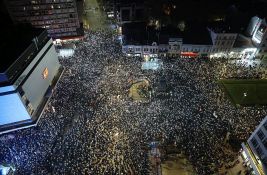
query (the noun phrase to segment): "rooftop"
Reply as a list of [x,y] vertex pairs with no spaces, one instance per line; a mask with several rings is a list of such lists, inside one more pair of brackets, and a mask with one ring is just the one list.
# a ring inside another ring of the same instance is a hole
[[156,30],[154,27],[148,26],[147,27],[145,23],[127,23],[129,24],[124,24],[122,28],[122,33],[125,37],[125,44],[132,44],[151,45],[154,41],[158,44],[168,44],[169,37],[170,38],[182,38],[184,44],[192,44],[207,45],[211,45],[212,43],[209,32],[205,26],[198,25],[196,24],[187,26],[184,31],[180,31],[179,29],[172,26],[167,26],[163,27],[162,26],[160,30]]
[[251,38],[245,36],[241,34],[238,34],[238,35],[233,46],[233,48],[253,48],[255,47],[252,42]]
[[207,26],[216,33],[243,33],[247,27],[247,26],[249,22],[250,18],[244,18],[240,19],[237,19],[233,21],[229,22],[221,21],[216,21],[208,23]]
[[1,27],[0,31],[3,35],[1,36],[0,49],[1,56],[0,63],[0,73],[4,73],[19,57],[27,47],[31,44],[34,37],[37,36],[42,33],[45,29],[42,29],[32,28],[28,26],[22,25],[24,26],[11,26],[7,28],[8,27]]

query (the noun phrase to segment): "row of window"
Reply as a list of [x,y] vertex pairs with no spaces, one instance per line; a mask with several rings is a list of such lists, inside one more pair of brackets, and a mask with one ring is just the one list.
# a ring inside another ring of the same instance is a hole
[[[256,151],[259,156],[262,156],[264,152],[261,147],[260,147],[258,142],[256,138],[255,137],[251,139],[252,146],[253,145],[256,149]],[[259,130],[256,134],[261,141],[265,148],[266,150],[267,148],[267,140],[266,136],[262,130],[260,128]],[[263,125],[263,127],[267,132],[267,123],[266,121]]]
[[228,48],[215,48],[211,51],[214,52],[230,52],[230,49]]
[[[212,52],[230,52],[231,49],[229,48],[215,48],[211,49],[207,48],[199,49],[201,48],[184,48],[183,47],[182,52],[207,52],[205,53]],[[153,49],[155,48],[143,48],[143,49],[142,51],[141,47],[137,47],[135,48],[129,48],[128,52],[129,51],[130,52],[142,52],[140,51],[147,52],[157,52],[158,50],[157,48]],[[127,51],[126,47],[125,49],[124,47],[125,50],[123,51]],[[170,48],[169,49],[170,51]]]
[[74,4],[72,3],[67,3],[63,4],[54,4],[50,5],[52,4],[37,5],[31,6],[33,5],[27,6],[20,6],[10,7],[10,10],[18,12],[27,11],[45,10],[54,9],[60,9],[73,8],[74,6]]
[[32,11],[18,12],[20,11],[12,11],[14,16],[17,17],[25,16],[26,17],[30,15],[33,16],[39,16],[50,15],[54,14],[67,13],[74,13],[76,12],[74,8],[71,8],[67,9],[58,9],[48,10]]
[[219,42],[221,41],[217,41],[216,40],[215,45],[219,45],[223,46],[226,45],[231,46],[233,42],[234,41],[223,41]]
[[50,36],[54,38],[58,38],[66,36],[76,36],[77,34],[77,32],[64,32],[66,33],[61,33],[51,34]]
[[14,5],[16,6],[21,5],[25,5],[40,4],[55,3],[64,3],[73,2],[73,0],[33,0],[29,1],[15,0],[8,0],[8,4],[10,5]]
[[74,13],[70,13],[72,14],[57,14],[42,16],[32,16],[18,17],[17,20],[20,21],[31,21],[46,20],[56,19],[69,18],[75,18],[78,16]]
[[185,52],[201,52],[202,49],[202,52],[210,52],[210,49],[208,48],[203,49],[195,48],[183,48],[182,51]]
[[[182,51],[185,52],[200,52],[201,50],[201,49],[193,48],[183,48]],[[143,52],[148,52],[153,53],[158,52],[158,48],[143,48]],[[134,48],[128,48],[128,52],[140,52],[142,51],[141,47],[138,47]],[[203,49],[202,48],[202,52],[210,52],[210,49],[208,48],[207,49]],[[125,53],[127,50],[127,48],[124,48]]]
[[215,39],[220,40],[234,40],[235,38],[235,36],[219,36]]
[[76,24],[75,26],[79,25],[76,23],[78,21],[75,19],[54,19],[54,20],[38,21],[34,21],[30,23],[33,25],[44,25],[59,24],[72,23]]
[[49,28],[48,33],[52,34],[55,33],[70,32],[76,31],[76,28],[61,28],[57,29],[50,29]]
[[[62,26],[60,27],[65,26],[72,27],[76,26],[77,28],[79,25],[80,24],[75,21],[66,19],[62,19],[64,20],[50,21],[52,20],[44,21],[32,21],[31,24],[35,26],[42,26],[40,27],[46,26],[55,26],[55,28],[59,28],[56,26]],[[48,27],[44,27],[46,28]]]

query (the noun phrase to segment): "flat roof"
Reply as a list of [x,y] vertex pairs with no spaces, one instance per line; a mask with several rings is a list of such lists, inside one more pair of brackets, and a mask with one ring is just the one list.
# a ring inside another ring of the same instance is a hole
[[207,25],[210,29],[216,33],[242,33],[246,30],[247,26],[249,23],[250,18],[239,18],[230,22],[222,21],[217,21],[209,22]]
[[4,35],[1,36],[0,47],[0,52],[1,56],[0,63],[0,73],[4,73],[19,57],[32,42],[33,38],[41,34],[45,29],[39,28],[33,28],[29,26],[24,25],[20,25],[18,26],[12,26],[0,28],[0,32]]
[[144,23],[127,23],[122,26],[122,34],[125,36],[127,45],[134,44],[151,45],[154,41],[158,44],[168,44],[169,39],[172,38],[179,38],[183,39],[183,43],[186,44],[210,45],[212,45],[212,41],[209,32],[205,26],[203,25],[197,24],[193,24],[187,25],[186,29],[184,31],[180,31],[177,27],[171,26],[167,26],[163,27],[162,26],[160,30],[156,30],[154,27],[148,26]]
[[238,35],[233,46],[233,48],[253,48],[255,47],[252,42],[251,38],[245,36],[241,34],[238,34]]

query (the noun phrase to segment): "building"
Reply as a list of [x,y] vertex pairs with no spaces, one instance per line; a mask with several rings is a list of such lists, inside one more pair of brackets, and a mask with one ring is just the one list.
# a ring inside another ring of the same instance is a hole
[[253,59],[255,56],[257,51],[257,47],[255,46],[250,38],[244,35],[240,34],[238,34],[234,44],[229,54],[228,52],[227,55],[228,53],[227,57],[229,58],[233,58],[242,59],[240,58],[247,59]]
[[5,29],[5,32],[3,28],[0,30],[6,34],[2,36],[1,44],[0,75],[0,133],[4,133],[28,127],[35,126],[39,120],[43,110],[51,94],[63,71],[62,67],[59,63],[56,51],[51,38],[48,35],[46,30],[42,29],[23,27],[17,27]]
[[127,23],[132,22],[137,22],[144,21],[145,17],[145,9],[144,5],[142,1],[140,2],[136,0],[134,1],[130,1],[122,3],[122,2],[117,4],[117,9],[119,13],[117,13],[118,15],[117,17],[119,24]]
[[248,29],[250,31],[252,31],[248,33],[251,34],[250,36],[252,39],[253,44],[257,47],[257,53],[256,53],[259,58],[267,58],[267,24],[265,19],[261,19],[256,16],[252,18],[251,19]]
[[104,3],[104,8],[109,18],[115,18],[118,24],[121,25],[125,23],[136,22],[143,22],[145,21],[147,16],[146,12],[146,8],[143,0],[106,0]]
[[224,57],[231,58],[231,57],[247,59],[258,58],[267,58],[267,27],[266,20],[258,17],[254,15],[249,22],[245,32],[236,29],[232,29],[230,25],[225,24],[221,21],[218,26],[218,24],[209,26],[209,29],[213,44],[211,57],[215,58],[218,57]]
[[140,56],[146,59],[150,57],[167,56],[172,57],[176,56],[187,57],[208,57],[211,51],[212,45],[211,36],[210,38],[209,32],[206,28],[202,28],[198,26],[199,28],[193,27],[188,30],[184,32],[180,32],[170,27],[162,28],[158,30],[145,24],[141,25],[140,23],[137,24],[133,23],[129,23],[122,26],[122,35],[123,41],[122,48],[122,52],[130,56]]
[[218,22],[216,22],[209,24],[208,30],[209,30],[212,41],[212,48],[211,52],[213,53],[212,57],[227,57],[232,50],[233,47],[239,32],[240,31],[234,30],[230,26],[221,21]]
[[[81,21],[78,16],[80,16],[77,10],[77,4],[76,0],[5,0],[5,3],[11,18],[15,24],[20,23],[29,23],[33,26],[37,28],[46,28],[49,34],[53,38],[65,38],[81,36],[83,35],[83,27]],[[77,3],[81,4],[80,2]]]
[[259,175],[263,175],[267,174],[267,115],[251,135],[246,143],[242,143],[242,156],[246,164],[250,169],[251,167],[252,174]]

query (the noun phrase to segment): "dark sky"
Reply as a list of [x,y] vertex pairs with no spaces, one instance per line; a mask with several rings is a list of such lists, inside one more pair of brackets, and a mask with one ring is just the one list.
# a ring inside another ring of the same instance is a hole
[[[252,16],[257,15],[262,18],[267,18],[267,0],[130,0],[130,2],[137,1],[141,2],[145,2],[150,10],[150,15],[155,17],[166,18],[166,15],[168,20],[176,21],[183,20],[196,20],[201,22],[223,17],[223,18],[228,20],[237,21],[241,20],[248,19]],[[3,0],[0,0],[0,21],[6,23],[10,22],[9,17],[4,7]],[[165,14],[163,9],[170,8],[170,16]],[[113,0],[97,0],[100,1],[115,1]],[[129,0],[115,0],[118,1],[129,1]],[[175,6],[175,9],[171,8]]]

